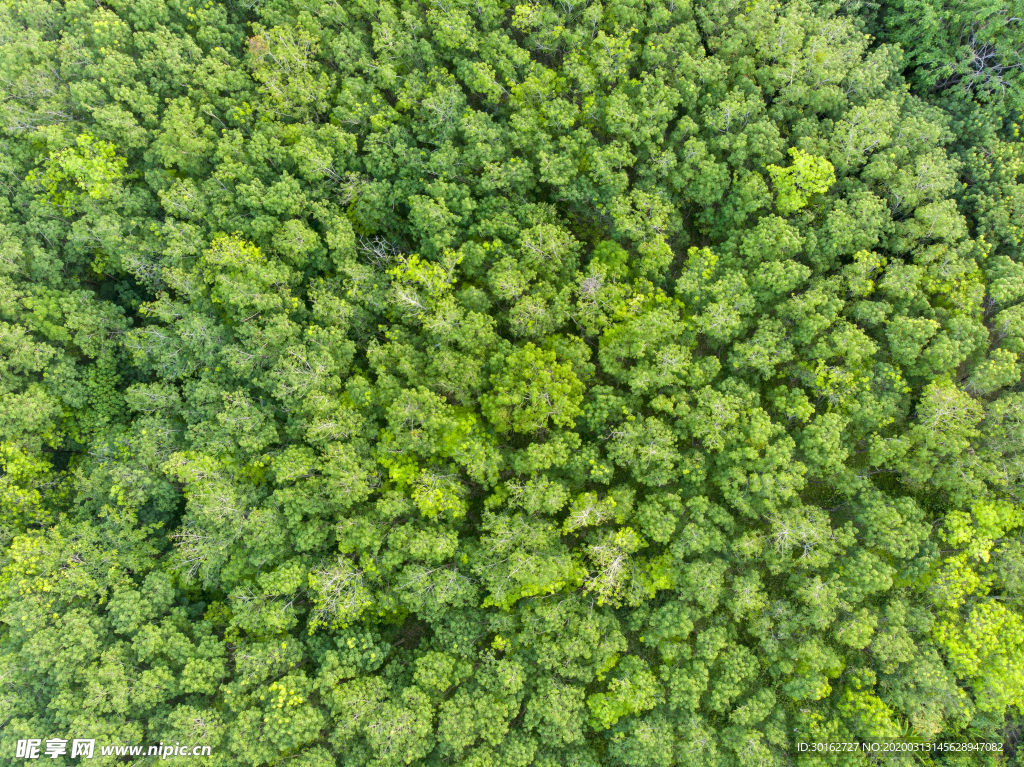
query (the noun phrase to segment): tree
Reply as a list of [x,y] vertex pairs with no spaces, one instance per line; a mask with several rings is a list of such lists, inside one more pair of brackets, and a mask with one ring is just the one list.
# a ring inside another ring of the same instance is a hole
[[[96,738],[98,745],[209,744],[219,765],[553,767],[861,763],[863,754],[795,752],[796,742],[1016,743],[1021,714],[1024,458],[1022,206],[1017,9],[992,3],[645,2],[421,3],[257,2],[20,2],[0,8],[0,720],[0,751],[40,735]],[[960,758],[933,749],[936,765]]]
[[494,389],[481,397],[481,410],[499,432],[529,433],[548,428],[549,422],[555,426],[573,426],[575,417],[581,414],[583,387],[569,364],[559,361],[555,352],[541,349],[528,343],[504,359],[501,371],[492,377]]
[[767,167],[778,196],[776,206],[782,214],[791,214],[806,206],[815,194],[824,194],[835,182],[834,168],[827,159],[806,154],[794,146],[788,152],[793,159],[793,164],[785,169],[772,164]]

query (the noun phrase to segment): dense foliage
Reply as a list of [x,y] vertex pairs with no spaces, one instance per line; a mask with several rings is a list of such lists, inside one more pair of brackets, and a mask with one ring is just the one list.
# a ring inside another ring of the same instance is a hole
[[516,5],[499,0],[192,0],[4,0],[0,17],[0,750],[8,759],[18,738],[79,737],[110,743],[197,742],[213,746],[209,765],[544,767],[869,764],[866,753],[799,753],[796,744],[829,741],[1006,742],[1007,754],[886,754],[885,764],[1010,764],[1024,701],[1024,258],[1024,150],[1019,142],[1022,23],[1019,2],[912,0],[883,5],[723,0],[539,0]]

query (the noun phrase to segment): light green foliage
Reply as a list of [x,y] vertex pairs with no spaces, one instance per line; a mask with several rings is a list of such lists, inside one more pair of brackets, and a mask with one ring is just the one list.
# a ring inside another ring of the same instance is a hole
[[575,417],[581,414],[584,388],[570,365],[559,361],[556,352],[537,348],[530,342],[505,359],[499,373],[493,376],[494,390],[481,397],[481,410],[499,432],[529,433],[548,428],[550,423],[555,426],[573,426]]
[[643,662],[634,657],[627,657],[620,662],[613,677],[608,684],[607,691],[588,696],[587,704],[591,711],[591,720],[592,726],[608,729],[625,715],[635,714],[651,709],[658,703],[659,687],[653,675]]
[[124,176],[124,171],[127,164],[126,158],[117,155],[115,146],[109,142],[98,140],[89,131],[76,136],[75,145],[51,152],[43,164],[43,173],[33,170],[26,177],[26,183],[39,183],[51,202],[60,207],[65,215],[71,216],[80,209],[82,196],[95,200],[104,200],[113,196]]
[[836,180],[833,166],[826,158],[814,156],[794,147],[787,150],[792,158],[792,164],[784,168],[774,165],[767,166],[777,197],[776,206],[780,213],[786,215],[791,214],[807,206],[813,196],[826,193]]
[[109,744],[208,744],[221,767],[743,767],[869,764],[868,754],[799,752],[797,742],[1007,743],[1006,753],[892,752],[892,763],[1015,765],[1019,761],[1024,667],[1024,290],[1019,3],[645,1],[438,2],[23,0],[0,9],[0,754],[14,754],[18,739],[74,736]]

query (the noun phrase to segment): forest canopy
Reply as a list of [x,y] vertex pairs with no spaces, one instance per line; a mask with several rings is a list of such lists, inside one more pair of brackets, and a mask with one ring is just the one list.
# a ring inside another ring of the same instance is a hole
[[[786,765],[1017,765],[1024,726],[1024,147],[1024,9],[1019,0],[897,0],[891,3],[740,0],[253,0],[4,0],[0,17],[0,750],[11,759],[19,739],[91,738],[102,744],[176,743],[211,746],[203,764],[308,767],[782,767]],[[797,745],[848,742],[934,744],[930,752],[813,752]],[[997,744],[1002,751],[943,751],[942,744]]]

